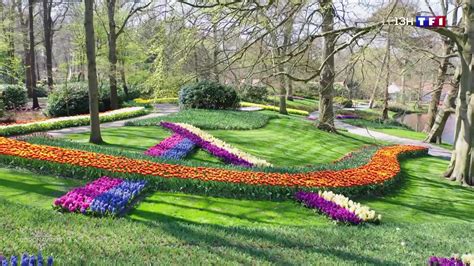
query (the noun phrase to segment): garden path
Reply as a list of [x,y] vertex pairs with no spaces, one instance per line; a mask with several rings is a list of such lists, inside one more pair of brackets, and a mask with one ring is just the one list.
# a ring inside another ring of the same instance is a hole
[[[110,128],[121,127],[125,126],[126,122],[134,120],[146,119],[151,118],[162,116],[178,112],[179,110],[178,106],[173,104],[155,104],[155,110],[151,113],[144,116],[138,117],[122,120],[111,122],[101,124],[101,128]],[[82,126],[76,127],[67,128],[56,130],[48,131],[47,134],[54,137],[61,137],[68,134],[83,133],[90,131],[90,126]]]
[[[341,128],[346,130],[350,133],[366,137],[373,138],[377,140],[400,144],[415,145],[424,146],[429,148],[429,154],[433,156],[438,157],[445,159],[451,159],[451,151],[447,149],[431,144],[416,140],[398,137],[375,131],[351,125],[343,122],[339,120],[335,120],[335,124],[336,128]],[[308,118],[313,120],[318,118],[319,114],[317,111],[310,114]]]

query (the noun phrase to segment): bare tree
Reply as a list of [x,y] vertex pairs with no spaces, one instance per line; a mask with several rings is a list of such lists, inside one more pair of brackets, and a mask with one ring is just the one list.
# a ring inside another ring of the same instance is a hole
[[[333,100],[333,88],[335,73],[334,58],[335,34],[326,34],[324,37],[324,44],[322,57],[322,61],[325,62],[320,75],[320,94],[319,112],[320,112],[318,128],[327,131],[335,131],[334,121]],[[323,33],[331,32],[334,28],[334,9],[332,0],[321,0],[320,4],[321,6],[323,19],[321,28]]]
[[31,91],[31,95],[33,100],[33,104],[32,108],[35,109],[40,108],[37,96],[36,95],[36,58],[35,47],[34,24],[34,0],[28,0],[28,22],[29,44],[29,51],[28,55],[29,59],[29,67],[27,73],[29,76],[30,81],[28,90]]
[[103,142],[101,135],[99,113],[99,99],[98,90],[97,71],[96,64],[95,41],[94,23],[93,12],[94,0],[84,0],[85,7],[84,20],[85,33],[86,41],[86,50],[88,65],[88,75],[89,97],[90,121],[91,132],[89,141],[92,143],[99,144]]

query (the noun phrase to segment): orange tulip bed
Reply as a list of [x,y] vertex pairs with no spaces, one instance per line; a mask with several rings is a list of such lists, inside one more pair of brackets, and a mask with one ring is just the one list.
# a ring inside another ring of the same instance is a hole
[[[201,167],[155,162],[58,147],[33,144],[8,138],[0,138],[0,153],[2,162],[18,166],[32,166],[59,175],[65,172],[63,168],[69,168],[71,172],[80,173],[82,168],[90,171],[84,171],[84,175],[97,176],[103,174],[116,175],[126,178],[141,178],[146,177],[159,188],[170,190],[192,191],[200,193],[223,195],[247,194],[252,197],[274,198],[289,197],[296,190],[311,190],[319,188],[347,189],[353,188],[354,192],[360,192],[361,188],[371,188],[375,190],[374,186],[382,185],[396,177],[400,171],[398,160],[399,154],[411,154],[426,153],[426,148],[418,146],[400,145],[383,147],[378,150],[367,164],[352,169],[338,170],[327,170],[297,173],[282,173],[258,171],[248,171],[207,167]],[[354,193],[344,191],[349,195]]]

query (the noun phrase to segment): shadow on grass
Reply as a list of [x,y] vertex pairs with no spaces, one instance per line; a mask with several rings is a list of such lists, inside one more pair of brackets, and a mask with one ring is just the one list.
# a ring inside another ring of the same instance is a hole
[[[137,221],[151,227],[158,227],[178,239],[189,245],[198,246],[217,256],[242,263],[246,262],[242,258],[234,256],[228,258],[228,255],[222,247],[234,249],[236,251],[250,257],[259,262],[274,263],[280,265],[294,265],[296,264],[285,256],[278,255],[273,249],[286,248],[306,251],[307,252],[324,254],[326,256],[333,256],[352,263],[363,264],[386,265],[396,265],[396,261],[374,259],[369,257],[343,251],[335,247],[320,248],[315,244],[306,244],[301,242],[296,239],[291,239],[277,234],[273,234],[261,228],[229,227],[219,225],[194,223],[189,221],[161,214],[144,211],[139,210],[136,214],[146,219]],[[262,241],[269,244],[257,248],[253,245],[240,241],[242,237],[249,241]],[[322,242],[327,237],[331,237],[329,232],[326,236],[320,236]]]

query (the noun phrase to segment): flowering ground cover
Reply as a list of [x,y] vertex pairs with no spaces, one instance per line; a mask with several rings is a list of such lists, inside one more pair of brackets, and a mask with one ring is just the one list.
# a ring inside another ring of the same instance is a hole
[[428,263],[429,266],[469,266],[474,265],[474,255],[472,254],[464,254],[460,256],[458,255],[454,255],[448,258],[449,257],[441,257],[433,256],[429,258]]
[[5,266],[19,266],[17,265],[26,266],[51,266],[54,264],[54,260],[52,256],[47,257],[49,258],[44,258],[41,252],[39,252],[37,256],[24,253],[20,258],[14,255],[10,257],[10,259],[7,258],[1,255],[0,256],[0,265]]
[[297,201],[302,202],[306,207],[313,208],[325,214],[335,221],[352,224],[359,224],[365,222],[379,222],[381,219],[381,215],[376,215],[374,210],[370,210],[367,206],[363,206],[359,203],[355,203],[342,195],[326,191],[316,193],[301,191],[296,193],[295,197]]
[[264,160],[255,157],[247,153],[243,152],[199,129],[191,125],[183,123],[179,123],[161,122],[160,125],[171,130],[176,134],[178,134],[184,137],[210,153],[226,162],[234,165],[238,165],[246,167],[260,166],[261,167],[268,167],[272,165]]
[[[63,128],[87,125],[90,123],[90,116],[88,115],[82,115],[63,117],[48,119],[34,122],[18,124],[13,124],[4,126],[0,126],[0,136],[8,136],[17,135]],[[101,113],[100,116],[100,122],[107,122],[129,118],[143,115],[149,112],[143,107],[127,107],[129,108],[124,108]]]
[[176,133],[171,136],[165,139],[156,145],[148,149],[144,154],[155,157],[161,157],[167,159],[173,159],[178,160],[183,158],[187,155],[194,149],[195,145],[192,141],[188,139],[179,134]]
[[70,212],[90,213],[94,214],[103,215],[109,214],[114,215],[120,214],[135,197],[145,188],[146,182],[144,181],[132,181],[106,177],[104,176],[84,186],[73,189],[61,197],[57,198],[54,202],[54,206],[65,211]]
[[[38,145],[6,138],[0,138],[0,153],[3,159],[18,163],[32,161],[41,161],[41,167],[46,168],[45,162],[63,165],[63,167],[77,166],[81,168],[89,168],[103,170],[110,173],[120,173],[131,177],[149,176],[149,180],[160,183],[163,188],[165,183],[169,186],[178,186],[191,185],[188,180],[197,180],[204,188],[217,187],[219,182],[218,191],[240,189],[242,194],[251,193],[255,194],[255,190],[246,189],[250,186],[258,189],[260,194],[271,195],[277,191],[284,191],[288,194],[299,188],[314,188],[327,187],[357,189],[372,185],[381,185],[397,176],[400,170],[398,155],[405,153],[426,153],[426,148],[422,147],[403,145],[384,147],[377,151],[369,163],[358,168],[335,171],[323,171],[296,173],[283,173],[235,170],[206,167],[194,167],[138,160],[90,152]],[[58,169],[51,165],[50,169]],[[18,158],[25,159],[19,162]]]

